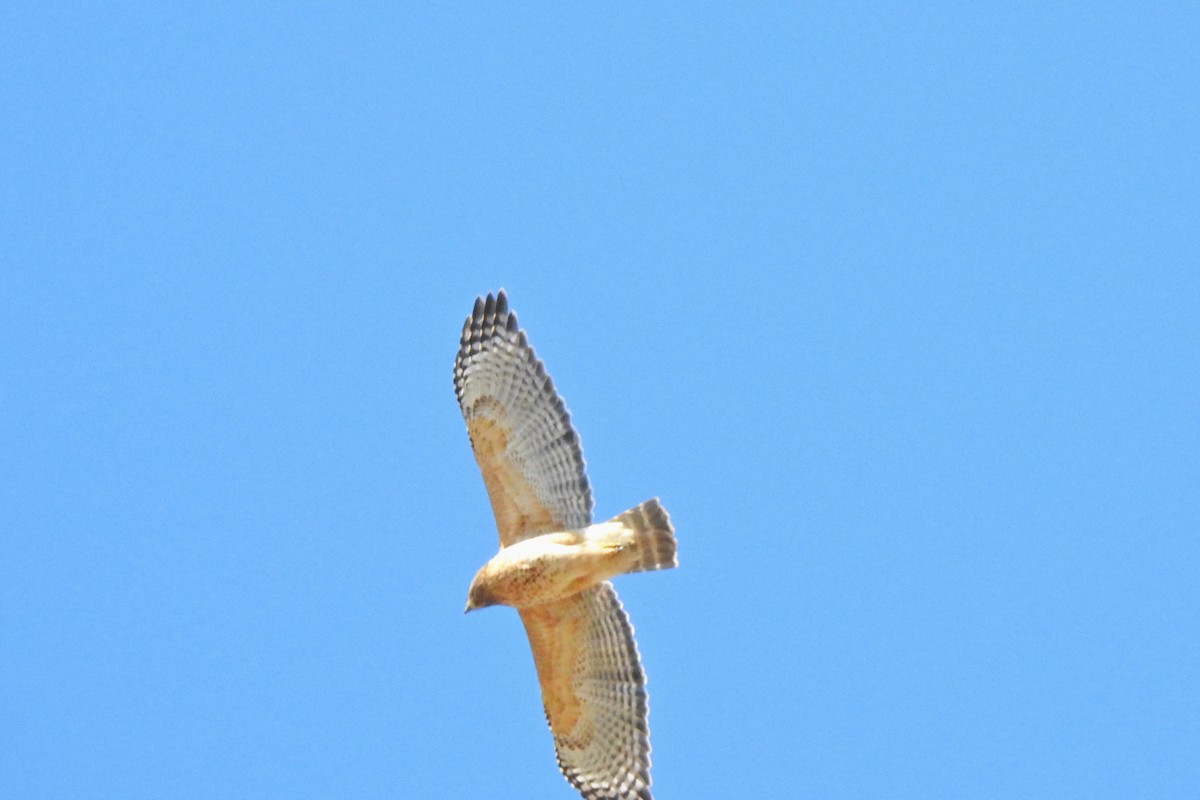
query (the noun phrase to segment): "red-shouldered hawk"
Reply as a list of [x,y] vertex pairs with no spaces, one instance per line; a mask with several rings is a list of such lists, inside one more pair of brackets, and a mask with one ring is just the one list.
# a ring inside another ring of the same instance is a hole
[[622,573],[672,568],[677,565],[674,533],[667,513],[654,498],[601,524],[591,525],[592,499],[578,437],[549,376],[529,345],[502,291],[478,300],[464,326],[454,370],[455,390],[496,519],[501,551],[478,571],[470,587],[466,611],[499,603],[516,607],[526,628],[561,771],[586,800],[651,800],[646,683],[630,623],[608,579]]

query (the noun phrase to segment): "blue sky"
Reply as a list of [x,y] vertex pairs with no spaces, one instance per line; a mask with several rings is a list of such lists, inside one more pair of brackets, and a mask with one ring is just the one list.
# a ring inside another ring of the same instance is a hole
[[503,287],[567,402],[581,435],[601,517],[658,494],[678,525],[681,569],[619,579],[650,679],[656,796],[664,798],[1179,798],[1195,796],[1200,753],[1200,363],[1200,14],[1189,4],[657,4],[653,7],[221,5],[7,3],[0,11],[0,712],[0,796],[33,798],[574,797],[555,769],[524,633],[507,608],[462,617],[467,583],[497,541],[451,387],[451,361],[474,296]]

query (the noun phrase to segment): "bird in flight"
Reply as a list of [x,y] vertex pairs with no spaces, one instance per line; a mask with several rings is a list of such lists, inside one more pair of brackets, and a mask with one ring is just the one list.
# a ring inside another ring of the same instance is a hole
[[645,680],[631,625],[609,580],[619,574],[676,567],[675,535],[667,512],[654,498],[599,524],[592,524],[592,499],[579,440],[563,403],[501,292],[477,299],[472,314],[466,319],[454,368],[455,391],[496,520],[501,550],[476,573],[468,592],[467,611],[498,604],[516,607],[528,636],[560,770],[585,800],[652,800]]

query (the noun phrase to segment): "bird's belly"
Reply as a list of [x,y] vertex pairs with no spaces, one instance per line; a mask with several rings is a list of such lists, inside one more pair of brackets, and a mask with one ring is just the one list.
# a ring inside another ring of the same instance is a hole
[[532,606],[561,599],[580,592],[616,574],[614,560],[611,553],[590,548],[585,544],[572,545],[554,545],[537,550],[528,548],[531,552],[507,552],[516,548],[508,548],[493,559],[495,582],[492,592],[500,602],[516,607]]

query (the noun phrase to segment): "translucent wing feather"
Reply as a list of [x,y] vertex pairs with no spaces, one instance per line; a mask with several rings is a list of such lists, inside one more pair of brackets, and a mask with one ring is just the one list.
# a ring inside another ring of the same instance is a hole
[[588,800],[650,800],[650,748],[648,735],[646,683],[633,635],[633,629],[610,583],[605,582],[564,600],[519,610],[534,654],[546,716],[553,734],[559,768],[570,783]]
[[579,442],[563,402],[508,307],[504,291],[477,300],[473,312],[465,322],[454,368],[456,394],[493,509],[502,546],[548,531],[583,528],[591,523],[592,499]]

